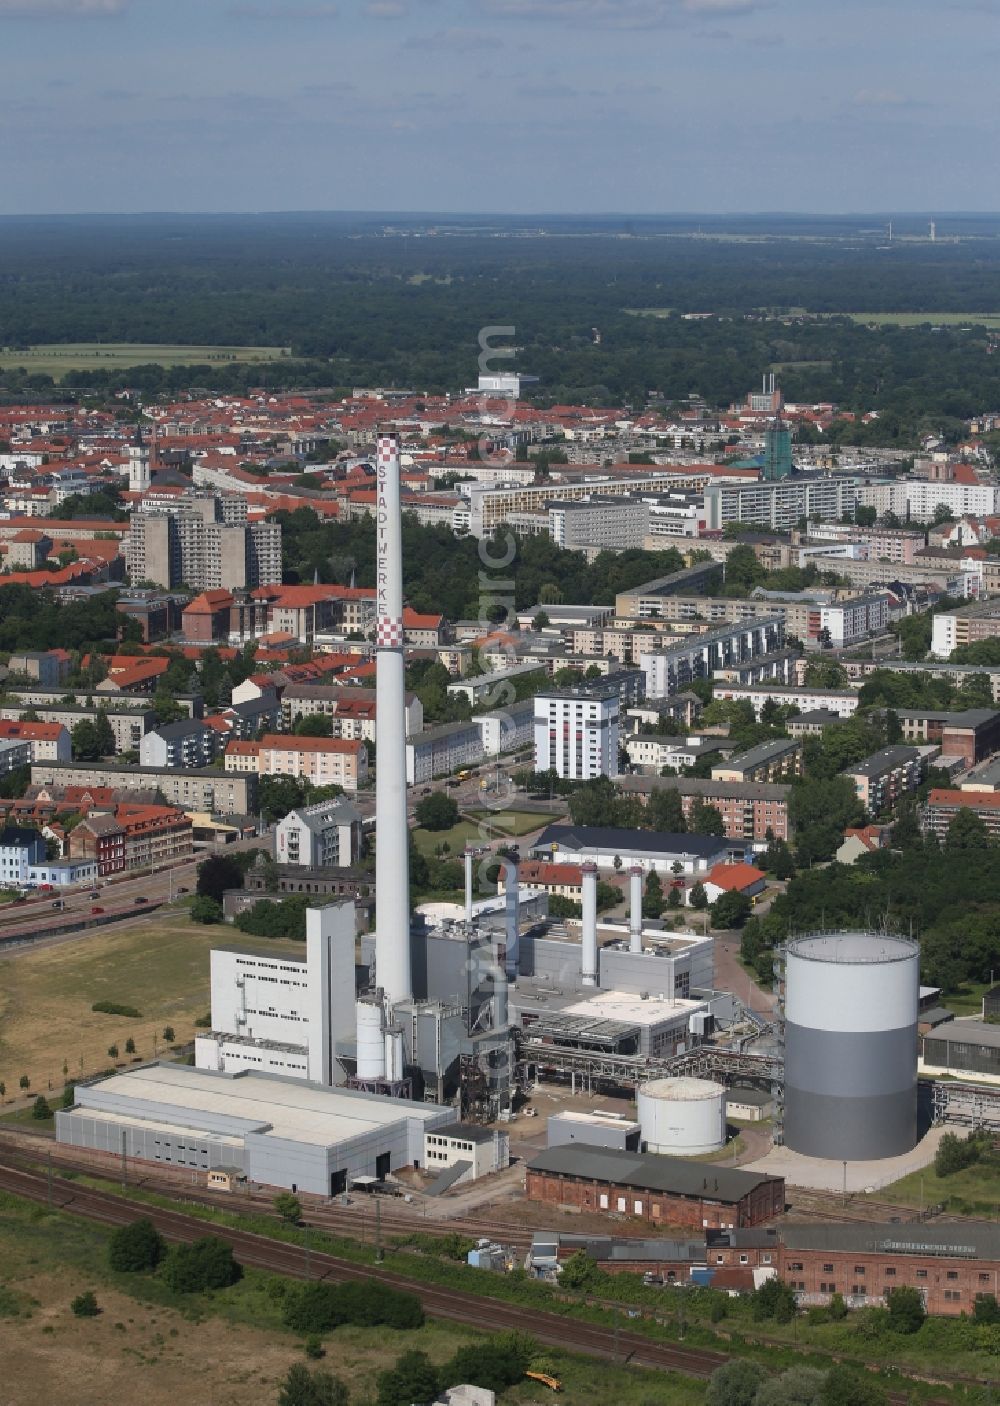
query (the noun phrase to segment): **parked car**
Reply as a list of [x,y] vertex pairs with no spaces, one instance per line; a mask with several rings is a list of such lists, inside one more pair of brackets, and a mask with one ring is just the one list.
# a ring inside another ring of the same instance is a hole
[[97,899],[99,896],[98,890],[94,890],[90,892],[89,896],[91,900]]
[[178,894],[185,894],[190,890],[185,886],[179,886],[177,890]]
[[105,911],[103,907],[97,905],[93,905],[91,909],[91,915],[99,915],[104,913]]
[[133,904],[146,904],[149,900],[143,896],[138,896],[133,899]]

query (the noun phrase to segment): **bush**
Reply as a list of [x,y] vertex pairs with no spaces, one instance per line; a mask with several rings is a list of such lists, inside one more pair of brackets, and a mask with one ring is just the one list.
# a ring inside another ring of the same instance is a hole
[[298,1224],[302,1216],[302,1205],[298,1198],[288,1191],[280,1193],[273,1198],[272,1205],[274,1210],[282,1219],[290,1224]]
[[412,1350],[401,1355],[392,1369],[380,1373],[377,1379],[377,1406],[411,1406],[415,1403],[433,1402],[438,1393],[440,1378],[438,1372],[424,1352]]
[[242,1278],[242,1267],[235,1261],[231,1245],[217,1237],[207,1235],[191,1243],[174,1246],[168,1254],[162,1270],[163,1279],[175,1293],[191,1293],[228,1287]]
[[149,1218],[141,1218],[114,1231],[109,1242],[108,1257],[110,1269],[119,1272],[138,1272],[155,1269],[166,1254],[166,1244]]
[[71,1301],[71,1310],[74,1316],[83,1318],[98,1316],[101,1311],[94,1293],[88,1289]]
[[509,1387],[520,1381],[528,1367],[535,1349],[533,1344],[516,1334],[510,1334],[458,1349],[451,1360],[441,1369],[441,1383],[445,1387],[466,1383],[492,1391],[498,1396]]
[[133,1006],[107,1001],[98,1001],[93,1004],[91,1008],[93,1012],[102,1013],[129,1018],[141,1018],[142,1012]]
[[735,1358],[716,1369],[710,1378],[705,1397],[705,1406],[753,1406],[757,1392],[767,1376],[763,1366],[746,1359]]
[[944,1178],[975,1164],[979,1159],[983,1150],[983,1141],[977,1133],[971,1132],[963,1139],[950,1132],[946,1132],[942,1136],[935,1154],[934,1165],[935,1174],[940,1178]]
[[836,1291],[831,1297],[828,1311],[831,1321],[842,1321],[848,1317],[848,1310],[842,1293]]
[[321,1371],[310,1373],[304,1365],[298,1363],[290,1367],[278,1396],[278,1406],[347,1406],[349,1394],[343,1383],[329,1373]]
[[866,1342],[872,1342],[881,1338],[888,1332],[889,1318],[888,1310],[884,1307],[872,1305],[863,1307],[854,1314],[853,1326],[855,1334],[862,1340]]
[[309,1334],[305,1340],[303,1347],[304,1352],[307,1357],[314,1360],[319,1360],[326,1354],[320,1336],[316,1334]]
[[419,1299],[411,1293],[391,1289],[372,1280],[338,1285],[315,1282],[295,1287],[286,1297],[282,1318],[286,1326],[300,1333],[323,1333],[341,1325],[368,1326],[382,1325],[399,1329],[420,1328],[424,1323],[424,1314]]
[[441,831],[450,829],[456,824],[459,814],[458,804],[449,796],[440,790],[420,799],[415,810],[415,817],[417,825],[429,831]]
[[992,1325],[1000,1324],[1000,1306],[995,1295],[991,1293],[977,1295],[974,1306],[973,1316],[975,1323]]
[[913,1286],[901,1285],[890,1290],[886,1297],[888,1313],[888,1325],[893,1332],[905,1335],[916,1333],[921,1327],[926,1317],[926,1312],[920,1292]]
[[203,895],[195,897],[191,903],[189,911],[192,921],[203,925],[210,925],[222,922],[223,918],[223,911],[221,903],[211,896]]
[[887,1394],[883,1386],[868,1372],[856,1370],[842,1364],[835,1364],[829,1371],[818,1398],[819,1406],[885,1406]]
[[163,1040],[168,1044],[173,1044],[175,1040],[175,1032],[173,1026],[167,1026],[163,1029],[162,1036]]
[[49,1119],[53,1116],[51,1108],[48,1102],[43,1095],[39,1094],[36,1098],[32,1107],[32,1118],[40,1121]]

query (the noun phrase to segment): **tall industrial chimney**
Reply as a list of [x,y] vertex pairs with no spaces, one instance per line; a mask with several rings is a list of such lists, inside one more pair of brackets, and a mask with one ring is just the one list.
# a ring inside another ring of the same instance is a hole
[[519,863],[516,857],[509,855],[502,860],[505,872],[506,981],[516,983],[519,967]]
[[411,967],[405,736],[405,693],[399,444],[395,434],[381,434],[377,443],[376,707],[376,969],[378,985],[383,988],[389,1008],[413,996]]
[[467,846],[464,852],[465,913],[465,920],[467,924],[472,925],[474,913],[473,890],[473,865],[476,852],[471,846]]
[[643,870],[638,866],[632,866],[629,871],[630,883],[630,952],[637,953],[642,952],[642,909],[643,887]]
[[598,873],[597,866],[591,863],[587,863],[582,866],[582,985],[592,987],[597,986],[597,889]]

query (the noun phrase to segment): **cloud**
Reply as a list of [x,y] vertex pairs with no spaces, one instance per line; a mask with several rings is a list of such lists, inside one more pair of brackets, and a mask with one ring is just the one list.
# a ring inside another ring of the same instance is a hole
[[339,7],[332,3],[283,4],[278,0],[273,3],[238,3],[231,6],[228,12],[231,17],[267,21],[289,21],[331,19],[337,17]]
[[492,35],[469,29],[449,28],[425,34],[411,35],[405,42],[405,48],[412,49],[470,53],[482,51],[493,51],[503,47],[503,41]]
[[0,0],[0,18],[102,17],[116,15],[127,9],[132,0]]
[[403,17],[407,12],[407,7],[403,0],[370,0],[364,7],[367,14],[376,18],[394,19]]
[[716,17],[737,17],[749,15],[763,8],[762,0],[479,0],[479,7],[492,15],[565,22],[578,26],[627,30],[646,29],[679,24],[692,20]]
[[865,107],[880,107],[884,108],[903,107],[913,105],[913,100],[894,89],[886,88],[878,89],[861,89],[854,94],[854,105]]

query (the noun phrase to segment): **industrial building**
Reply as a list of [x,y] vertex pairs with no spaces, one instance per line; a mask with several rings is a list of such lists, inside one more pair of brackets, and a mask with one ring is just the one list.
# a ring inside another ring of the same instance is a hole
[[759,1225],[784,1212],[785,1188],[784,1179],[722,1166],[575,1144],[547,1149],[531,1161],[526,1168],[526,1194],[529,1200],[617,1217],[626,1216],[664,1226],[733,1229]]
[[206,1173],[215,1167],[236,1168],[251,1182],[324,1196],[339,1195],[361,1176],[382,1179],[397,1168],[423,1164],[425,1133],[453,1122],[454,1110],[433,1104],[401,1101],[259,1073],[228,1074],[159,1063],[119,1074],[91,1085],[76,1085],[74,1107],[57,1112],[56,1132],[59,1143]]
[[620,1151],[641,1152],[642,1129],[638,1122],[627,1119],[624,1115],[596,1110],[587,1112],[567,1109],[549,1117],[547,1123],[547,1148],[555,1148],[574,1143]]
[[945,1022],[923,1037],[921,1067],[926,1072],[1000,1079],[1000,1026],[983,1021],[963,1019]]
[[558,863],[590,861],[603,870],[622,870],[635,865],[645,873],[672,874],[674,864],[679,863],[686,878],[703,878],[715,864],[724,862],[731,856],[728,841],[716,837],[688,833],[674,834],[607,827],[591,827],[553,824],[549,826],[539,835],[532,848],[533,855]]
[[871,932],[849,931],[808,935],[792,940],[785,949],[784,1015],[785,1047],[784,1138],[792,1150],[811,1156],[848,1161],[893,1157],[912,1150],[917,1140],[917,1022],[919,991],[919,946],[908,939]]

